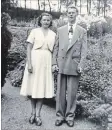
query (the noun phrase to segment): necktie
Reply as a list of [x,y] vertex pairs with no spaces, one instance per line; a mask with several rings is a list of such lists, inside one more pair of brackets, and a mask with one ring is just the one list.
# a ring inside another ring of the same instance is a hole
[[73,25],[70,25],[69,33],[73,34]]
[[73,25],[70,25],[69,34],[69,41],[70,43],[73,35]]

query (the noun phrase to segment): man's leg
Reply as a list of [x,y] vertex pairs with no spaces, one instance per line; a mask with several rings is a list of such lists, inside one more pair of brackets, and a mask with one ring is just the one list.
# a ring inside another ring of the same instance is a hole
[[80,76],[68,76],[67,79],[67,102],[66,117],[67,122],[68,120],[72,120],[73,121],[74,120],[76,105],[76,96],[79,83]]
[[66,106],[66,87],[67,85],[66,78],[67,80],[66,75],[60,74],[58,74],[57,90],[56,105],[56,112],[57,120],[64,120],[65,116]]

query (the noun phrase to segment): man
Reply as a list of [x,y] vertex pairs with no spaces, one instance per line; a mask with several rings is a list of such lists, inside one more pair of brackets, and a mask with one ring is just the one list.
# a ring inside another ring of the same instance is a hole
[[87,33],[85,29],[76,24],[76,16],[78,15],[78,11],[76,7],[72,5],[69,5],[67,11],[68,20],[68,24],[59,28],[58,27],[57,34],[56,43],[54,47],[53,56],[53,70],[56,69],[60,70],[58,72],[57,90],[56,107],[56,113],[57,119],[55,123],[56,126],[58,126],[62,125],[65,120],[66,122],[69,127],[73,127],[74,125],[74,121],[76,105],[76,97],[79,81],[82,70],[84,66],[84,60],[86,56],[87,48]]

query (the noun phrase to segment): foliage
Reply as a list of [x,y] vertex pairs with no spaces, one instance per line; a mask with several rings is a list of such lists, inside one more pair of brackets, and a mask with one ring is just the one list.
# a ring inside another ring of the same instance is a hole
[[[20,20],[24,21],[28,21],[35,18],[39,17],[40,14],[44,12],[45,12],[44,10],[40,10],[28,9],[22,8],[16,7],[18,8],[12,7],[10,11],[9,12],[10,15],[12,19],[17,19],[17,21],[22,21]],[[50,12],[46,11],[47,12],[51,14],[53,17],[53,19],[56,19],[60,17],[61,13],[59,12]]]
[[[101,119],[106,119],[109,109],[111,109],[110,105],[108,104],[112,103],[112,95],[111,97],[112,89],[112,50],[111,52],[112,46],[112,34],[107,34],[103,35],[99,35],[99,37],[95,38],[97,36],[93,34],[91,38],[89,34],[88,37],[88,52],[84,70],[84,72],[81,77],[80,84],[77,96],[77,109],[76,114],[78,115],[82,115],[90,118],[91,119],[97,120],[101,121]],[[25,62],[24,63],[26,56],[26,45],[25,41],[27,36],[28,31],[32,29],[34,26],[30,27],[11,27],[11,31],[13,34],[14,39],[11,47],[9,57],[11,62],[10,63],[13,67],[9,73],[11,80],[12,84],[17,87],[21,86],[21,84],[23,73]],[[56,26],[61,26],[65,24],[62,19],[60,20],[55,20],[54,23],[56,29],[58,27]],[[17,58],[13,59],[14,58],[12,57],[18,55]],[[110,107],[102,107],[105,105],[109,106]],[[12,60],[15,60],[15,63],[13,64]],[[10,56],[12,52],[13,56],[11,57]],[[55,83],[55,88],[56,88],[56,84]],[[95,24],[97,23],[96,21]],[[55,90],[56,93],[56,89]]]
[[13,38],[11,47],[9,51],[8,59],[9,71],[13,70],[16,66],[17,68],[18,63],[19,63],[26,58],[26,46],[27,46],[25,41],[26,41],[28,30],[27,28],[23,28],[19,27],[20,28],[13,27],[11,28],[10,29],[10,30],[12,33]]
[[[107,33],[112,33],[112,18],[110,17],[100,17],[90,16],[86,15],[82,16],[79,15],[77,18],[77,23],[83,27],[83,28],[87,29],[88,35],[89,36],[98,38],[102,36]],[[25,20],[19,21],[15,19],[14,19],[10,21],[10,25],[14,26],[23,27],[36,27],[38,26],[37,22],[38,24],[38,19],[37,17],[33,19],[31,19],[28,21],[23,21]],[[53,31],[54,29],[55,33],[57,28],[62,26],[66,24],[67,22],[67,18],[65,14],[63,15],[61,15],[59,19],[57,19],[53,20]]]
[[[110,10],[111,12],[111,4],[110,0],[100,0],[96,1],[90,0],[74,0],[76,1],[70,0],[60,0],[60,1],[58,0],[57,3],[52,2],[49,0],[45,2],[44,0],[43,2],[39,0],[36,1],[36,0],[35,1],[36,6],[37,4],[37,9],[35,10],[31,9],[27,9],[27,2],[28,1],[24,0],[24,6],[23,8],[21,5],[22,5],[23,1],[20,1],[20,6],[22,7],[18,7],[18,3],[18,1],[16,0],[17,1],[12,0],[2,0],[2,4],[5,1],[6,1],[6,4],[4,5],[8,12],[8,10],[9,10],[11,17],[11,18],[15,18],[17,17],[22,20],[26,18],[26,20],[31,19],[29,18],[34,18],[34,16],[39,16],[37,15],[41,13],[39,12],[45,11],[49,11],[51,14],[51,11],[55,11],[54,16],[56,17],[54,18],[59,18],[59,15],[56,14],[60,14],[60,11],[65,12],[66,10],[66,6],[67,6],[71,3],[75,5],[79,9],[79,13],[82,14],[84,13],[97,15],[98,17],[101,13],[101,15],[106,16],[109,12]],[[34,4],[33,0],[32,2],[31,0],[29,4],[32,9],[32,3]],[[1,8],[4,9],[4,8],[5,7]],[[87,12],[84,11],[88,10],[87,11]],[[86,6],[85,4],[86,2]]]
[[11,19],[8,13],[3,12],[1,18],[2,16],[1,21],[1,25],[2,27],[5,26],[3,27],[7,26]]
[[[112,18],[110,17],[104,17],[106,18],[102,17],[97,17],[93,15],[87,15],[81,16],[83,15],[78,15],[77,20],[76,20],[79,25],[86,29],[87,29],[89,37],[90,36],[95,37],[97,38],[105,34],[106,33],[112,33]],[[55,22],[58,28],[59,27],[65,25],[67,22],[67,17],[64,13],[64,15],[61,15],[60,19],[56,20],[55,21]]]
[[25,66],[26,61],[24,60],[22,61],[14,66],[16,67],[12,69],[11,70],[8,74],[9,77],[13,86],[16,87],[20,87],[21,85],[22,80]]
[[10,48],[12,37],[11,33],[8,29],[7,25],[8,23],[9,18],[10,20],[10,16],[8,14],[4,13],[2,13],[1,20],[2,23],[0,24],[2,24],[1,29],[1,64],[2,62],[1,67],[1,84],[2,88],[5,82],[5,78],[7,73],[7,61],[8,49]]
[[11,3],[10,5],[11,0],[1,0],[1,11],[4,12],[8,13],[8,12],[10,9]]
[[[83,111],[82,113],[84,116],[88,116],[91,119],[95,121],[97,121],[97,120],[104,123],[105,121],[103,120],[107,119],[109,112],[112,111],[112,109],[110,103],[112,103],[112,95],[111,97],[112,89],[112,50],[111,52],[112,45],[111,40],[112,42],[112,36],[111,34],[107,34],[99,39],[95,40],[91,38],[88,39],[88,51],[87,58],[85,66],[84,73],[83,73],[80,81],[80,85],[79,87],[77,100],[81,106],[80,106]],[[107,106],[109,107],[106,107]]]

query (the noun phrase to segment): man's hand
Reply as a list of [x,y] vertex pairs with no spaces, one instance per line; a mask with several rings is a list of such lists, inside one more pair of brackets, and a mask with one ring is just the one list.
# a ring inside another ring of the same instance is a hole
[[58,65],[53,65],[52,68],[52,72],[53,72],[57,71],[58,73],[59,69]]
[[78,65],[78,71],[77,69],[78,73],[82,74],[80,73],[82,73],[82,69],[80,65]]
[[33,73],[33,68],[31,64],[29,65],[28,66],[28,71],[29,73]]

